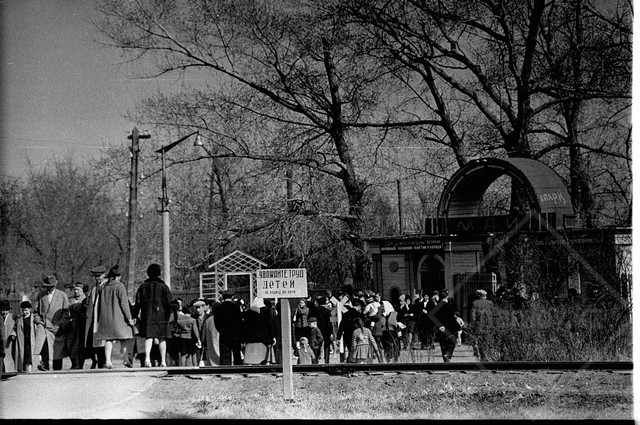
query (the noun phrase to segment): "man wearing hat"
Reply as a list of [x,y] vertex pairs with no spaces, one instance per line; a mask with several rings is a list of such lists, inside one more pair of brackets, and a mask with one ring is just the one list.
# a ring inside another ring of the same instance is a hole
[[[493,307],[493,302],[487,299],[487,292],[482,289],[478,289],[476,292],[477,299],[472,302],[470,321],[470,326],[472,330],[471,335],[476,335],[482,323],[487,321],[486,317],[490,314]],[[479,355],[477,341],[472,342],[475,356]]]
[[[198,299],[193,303],[192,308],[192,316],[196,321],[199,333],[199,334],[203,339],[204,325],[205,322],[208,317],[206,311],[207,305],[203,299]],[[200,365],[204,358],[203,358],[206,347],[204,345],[196,350],[196,364]]]
[[239,305],[233,301],[234,292],[227,290],[221,292],[223,301],[214,312],[214,320],[215,326],[219,333],[220,365],[231,365],[232,354],[233,356],[233,365],[242,365],[243,363],[241,356],[241,331],[242,313]]
[[49,370],[50,366],[50,359],[53,358],[53,370],[62,370],[67,325],[70,317],[69,312],[69,302],[66,292],[56,289],[57,281],[55,275],[48,275],[43,280],[42,284],[43,290],[36,302],[35,309],[35,316],[41,320],[44,326],[45,332],[45,339],[41,353],[42,359],[41,364],[37,366],[39,370]]
[[16,334],[15,329],[15,321],[12,313],[10,304],[8,300],[0,300],[0,312],[3,322],[2,331],[3,329],[2,342],[2,347],[4,351],[4,357],[2,363],[2,373],[11,372],[15,372],[16,368],[14,359]]
[[94,335],[97,330],[97,310],[100,293],[104,285],[107,281],[107,271],[105,266],[99,265],[90,270],[95,282],[95,286],[91,288],[84,301],[84,311],[85,321],[83,331],[82,344],[84,348],[84,358],[91,358],[92,362],[90,369],[103,368],[106,362],[105,347],[105,341],[100,341],[94,340]]

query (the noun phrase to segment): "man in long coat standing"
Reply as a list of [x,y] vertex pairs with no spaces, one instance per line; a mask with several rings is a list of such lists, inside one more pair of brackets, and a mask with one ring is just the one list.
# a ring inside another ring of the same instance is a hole
[[91,369],[100,368],[104,368],[106,362],[105,353],[105,349],[106,341],[96,338],[98,327],[98,307],[102,289],[107,281],[106,274],[106,269],[103,265],[92,268],[91,272],[94,277],[96,284],[90,291],[85,300],[85,322],[84,333],[85,349],[86,353],[85,358],[90,357],[92,361]]
[[151,264],[147,269],[148,278],[137,290],[133,316],[134,319],[139,317],[139,336],[145,339],[145,367],[151,367],[150,355],[153,342],[154,339],[158,339],[161,361],[161,367],[166,367],[166,345],[167,331],[171,310],[171,303],[173,299],[171,292],[169,288],[160,277],[162,270],[160,265],[156,264]]
[[233,365],[242,365],[243,363],[241,356],[241,337],[242,315],[239,305],[233,301],[233,291],[223,291],[221,293],[223,300],[221,304],[214,312],[214,319],[215,327],[219,333],[220,365],[231,365],[231,359],[233,353]]
[[49,370],[50,367],[49,360],[53,358],[53,370],[62,370],[63,357],[69,353],[64,353],[66,330],[69,320],[70,315],[69,310],[69,303],[67,295],[64,291],[56,289],[57,280],[53,274],[45,277],[42,284],[44,291],[38,299],[36,303],[35,310],[36,316],[40,318],[44,323],[45,335],[45,342],[43,345],[41,353],[42,359],[41,364],[37,366],[39,370]]

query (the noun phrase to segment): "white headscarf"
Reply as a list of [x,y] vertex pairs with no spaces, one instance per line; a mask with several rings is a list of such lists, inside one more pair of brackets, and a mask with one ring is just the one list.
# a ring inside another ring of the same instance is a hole
[[261,298],[255,297],[250,307],[250,309],[254,311],[259,313],[261,308],[264,307],[265,307],[264,300]]

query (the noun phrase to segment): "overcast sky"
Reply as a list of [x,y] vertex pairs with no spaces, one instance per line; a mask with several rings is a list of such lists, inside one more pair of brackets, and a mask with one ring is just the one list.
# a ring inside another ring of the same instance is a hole
[[94,0],[0,0],[1,9],[2,108],[0,152],[0,173],[23,177],[27,168],[27,157],[37,168],[53,157],[72,157],[80,161],[100,154],[100,149],[107,145],[130,143],[126,138],[136,124],[121,117],[128,109],[132,109],[137,99],[155,90],[159,82],[130,79],[117,51],[105,48],[96,43],[97,36],[90,19],[95,16]]

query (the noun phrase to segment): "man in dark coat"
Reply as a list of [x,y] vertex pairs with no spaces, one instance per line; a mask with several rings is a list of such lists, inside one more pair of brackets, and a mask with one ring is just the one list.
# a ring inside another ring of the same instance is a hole
[[348,310],[342,314],[342,319],[339,325],[337,335],[337,340],[340,341],[340,338],[343,338],[343,346],[346,353],[341,353],[341,362],[345,361],[350,362],[352,359],[351,346],[352,336],[356,327],[355,322],[356,317],[360,317],[364,321],[363,308],[364,310],[364,303],[358,299],[351,299],[351,307],[345,306]]
[[461,327],[455,316],[455,308],[452,301],[448,296],[448,290],[442,289],[439,297],[440,299],[438,303],[433,309],[429,311],[429,317],[435,325],[437,330],[436,337],[440,344],[442,355],[444,362],[450,362],[457,342],[458,331],[460,331]]
[[161,361],[160,367],[166,367],[166,345],[167,331],[171,310],[171,303],[173,299],[171,292],[169,288],[160,277],[162,271],[160,265],[153,263],[147,269],[148,278],[137,290],[133,316],[135,318],[139,318],[139,336],[145,339],[145,367],[151,367],[150,353],[154,339],[158,339]]
[[321,332],[323,339],[323,355],[325,364],[330,364],[330,352],[333,339],[333,328],[331,322],[331,302],[325,297],[318,297],[318,306],[315,313],[315,316],[317,320],[317,325]]
[[231,365],[232,355],[233,355],[233,365],[242,365],[241,350],[242,313],[239,305],[233,301],[233,292],[229,291],[222,291],[222,303],[218,306],[214,312],[214,322],[219,334],[220,361],[220,365]]

